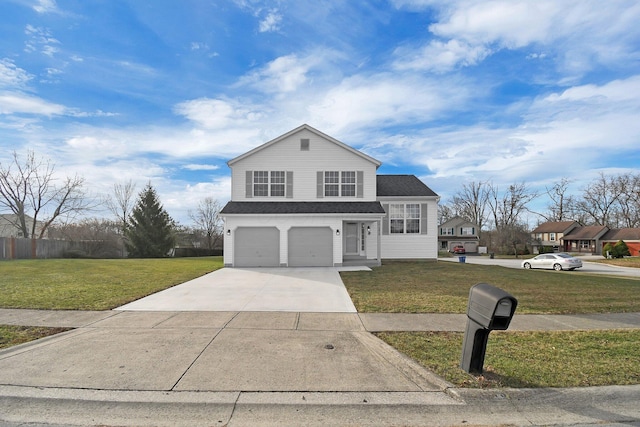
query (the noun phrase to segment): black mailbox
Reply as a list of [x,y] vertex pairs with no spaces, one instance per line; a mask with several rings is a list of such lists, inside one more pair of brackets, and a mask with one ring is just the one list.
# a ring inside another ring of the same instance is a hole
[[475,284],[470,290],[467,314],[468,319],[463,342],[463,351],[461,363],[461,368],[468,372],[482,373],[488,337],[491,330],[507,330],[517,306],[517,300],[505,291],[485,283]]
[[467,317],[487,329],[494,330],[506,330],[509,325],[515,311],[517,304],[517,300],[505,291],[494,286],[484,283],[478,283],[470,289],[467,313]]

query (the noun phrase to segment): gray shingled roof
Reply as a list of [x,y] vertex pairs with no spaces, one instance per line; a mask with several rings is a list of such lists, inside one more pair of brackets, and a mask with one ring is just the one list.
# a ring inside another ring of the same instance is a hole
[[574,225],[579,226],[579,224],[575,221],[562,221],[558,222],[548,222],[541,224],[531,232],[536,233],[540,233],[551,232],[564,233],[570,226]]
[[332,214],[336,213],[341,214],[385,214],[384,210],[379,202],[232,202],[227,202],[227,205],[222,209],[221,214]]
[[620,229],[611,229],[606,233],[602,236],[601,240],[607,240],[616,241],[620,240],[627,241],[636,241],[640,240],[640,228],[624,228]]
[[606,226],[583,226],[572,229],[569,233],[564,235],[564,240],[573,240],[586,239],[584,240],[599,238],[597,237],[601,235],[608,230]]
[[405,196],[436,196],[438,195],[434,192],[414,175],[377,175],[377,196],[380,197]]

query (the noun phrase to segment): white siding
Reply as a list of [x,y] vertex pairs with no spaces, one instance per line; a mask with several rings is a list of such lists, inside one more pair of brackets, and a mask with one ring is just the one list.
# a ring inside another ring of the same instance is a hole
[[383,206],[389,203],[416,203],[427,204],[426,222],[427,230],[427,234],[390,234],[381,236],[381,259],[437,259],[438,251],[438,244],[437,237],[438,233],[437,214],[437,202],[434,198],[426,199],[405,199],[392,198],[381,200]]
[[[305,129],[234,163],[232,167],[232,200],[237,201],[279,201],[376,201],[376,165],[364,158],[352,152]],[[246,172],[255,170],[284,171],[293,171],[293,199],[277,198],[246,198]],[[317,171],[363,171],[363,198],[352,197],[344,198],[326,198],[318,199],[316,189]],[[300,150],[300,141],[303,137],[310,140],[310,146],[308,151]]]

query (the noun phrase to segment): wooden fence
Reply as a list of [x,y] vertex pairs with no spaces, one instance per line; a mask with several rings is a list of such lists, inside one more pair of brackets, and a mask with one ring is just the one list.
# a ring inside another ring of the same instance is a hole
[[32,239],[18,238],[11,237],[4,238],[0,237],[0,259],[8,260],[9,259],[32,259],[55,258],[62,258],[67,253],[71,251],[80,251],[84,250],[84,246],[82,242],[75,242],[60,240]]

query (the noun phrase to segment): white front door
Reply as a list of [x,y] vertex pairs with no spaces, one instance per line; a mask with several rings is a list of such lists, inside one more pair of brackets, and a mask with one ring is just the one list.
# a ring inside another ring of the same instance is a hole
[[359,230],[358,223],[345,223],[345,255],[359,255]]

